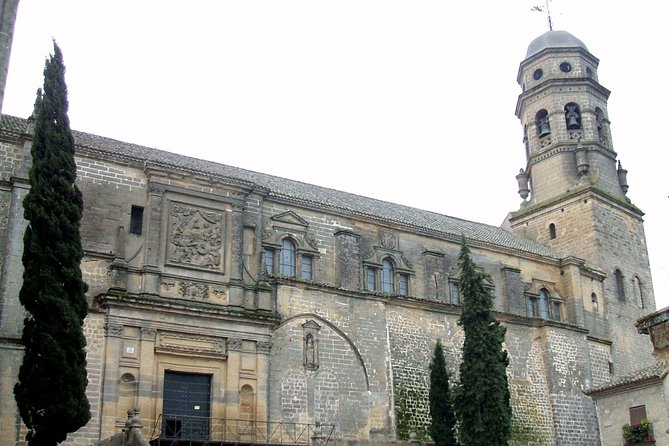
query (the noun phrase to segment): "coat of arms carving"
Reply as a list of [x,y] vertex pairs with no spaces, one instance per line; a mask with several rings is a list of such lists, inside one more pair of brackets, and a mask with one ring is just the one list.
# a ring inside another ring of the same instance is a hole
[[217,271],[221,271],[222,261],[222,248],[223,216],[221,211],[207,210],[174,203],[171,209],[168,242],[168,263],[183,265]]

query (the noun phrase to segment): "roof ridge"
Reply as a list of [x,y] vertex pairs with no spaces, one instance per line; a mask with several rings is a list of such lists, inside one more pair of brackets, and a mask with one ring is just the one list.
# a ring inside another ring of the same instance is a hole
[[[485,246],[501,247],[558,260],[564,258],[563,254],[551,248],[513,233],[501,227],[473,221],[407,205],[383,200],[276,176],[154,148],[143,146],[85,132],[72,130],[76,146],[80,149],[101,153],[119,159],[131,160],[176,168],[185,172],[200,173],[264,188],[273,196],[298,203],[325,206],[345,212],[373,219],[420,229],[429,232],[455,237],[465,236]],[[0,130],[7,133],[17,135],[25,133],[28,123],[26,119],[3,114],[0,124]]]

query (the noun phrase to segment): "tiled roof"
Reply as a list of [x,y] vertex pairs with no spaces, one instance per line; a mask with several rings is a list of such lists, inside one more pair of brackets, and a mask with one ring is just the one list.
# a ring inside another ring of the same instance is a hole
[[[543,245],[515,235],[499,227],[469,221],[437,213],[305,183],[204,160],[119,141],[82,132],[73,131],[76,145],[78,150],[100,153],[110,157],[151,164],[179,171],[203,174],[227,179],[253,187],[260,187],[268,190],[270,196],[279,197],[299,204],[324,206],[333,210],[399,224],[435,233],[438,235],[458,238],[462,235],[480,244],[511,249],[552,259],[562,259],[563,255]],[[21,118],[4,115],[0,126],[2,133],[18,136],[25,131],[28,121]]]
[[590,395],[608,390],[612,390],[619,387],[623,387],[649,380],[655,378],[662,379],[668,373],[661,364],[656,363],[652,365],[636,371],[630,374],[618,378],[612,381],[595,388],[590,389],[586,393]]

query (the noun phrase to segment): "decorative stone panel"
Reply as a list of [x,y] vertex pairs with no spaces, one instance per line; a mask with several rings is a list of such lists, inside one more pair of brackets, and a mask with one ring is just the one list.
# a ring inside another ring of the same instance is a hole
[[162,352],[194,356],[203,356],[227,359],[227,353],[224,339],[220,338],[183,333],[160,331],[155,349],[157,353]]
[[176,202],[171,202],[170,208],[166,263],[171,265],[219,272],[223,272],[223,240],[224,220],[222,211],[196,207]]

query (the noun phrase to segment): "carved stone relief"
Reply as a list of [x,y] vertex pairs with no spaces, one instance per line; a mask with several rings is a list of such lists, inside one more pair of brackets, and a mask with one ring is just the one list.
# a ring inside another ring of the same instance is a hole
[[385,230],[380,233],[380,244],[384,247],[390,249],[395,249],[397,245],[397,233],[391,231]]
[[243,350],[242,347],[242,339],[240,338],[228,338],[227,341],[228,349],[231,351],[235,351],[240,352]]
[[104,327],[107,336],[114,337],[119,337],[123,335],[123,325],[119,324],[107,323]]
[[171,208],[168,241],[168,251],[167,262],[173,264],[199,268],[214,271],[222,271],[222,250],[223,216],[222,212],[193,207],[177,203],[173,203]]
[[141,338],[142,340],[151,341],[155,341],[156,337],[156,329],[154,328],[143,327],[142,329],[141,327]]
[[168,332],[160,332],[159,340],[156,345],[156,352],[167,352],[194,355],[214,356],[227,358],[226,348],[224,339],[184,333]]
[[316,238],[312,235],[311,234],[307,234],[305,237],[305,241],[309,244],[309,246],[315,250],[319,249],[318,248],[318,242]]
[[265,341],[258,341],[256,344],[257,351],[258,353],[269,354],[271,351],[271,346],[272,348],[271,342]]
[[209,286],[203,283],[185,281],[181,280],[179,284],[178,290],[180,295],[187,299],[196,300],[209,300]]

